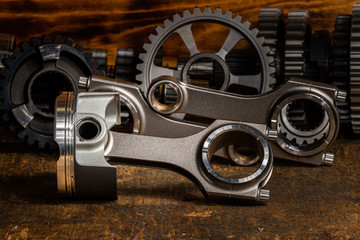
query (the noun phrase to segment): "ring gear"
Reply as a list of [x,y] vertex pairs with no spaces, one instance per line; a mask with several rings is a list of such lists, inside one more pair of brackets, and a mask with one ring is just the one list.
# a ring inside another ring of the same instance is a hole
[[360,4],[356,3],[353,8],[352,21],[351,31],[350,54],[350,97],[351,101],[350,105],[351,111],[351,120],[352,128],[354,133],[360,133],[360,93],[359,95],[360,89],[360,36]]
[[[203,13],[199,8],[195,8],[192,15],[188,10],[184,11],[182,16],[175,14],[172,22],[168,19],[164,21],[165,28],[158,26],[156,29],[157,35],[149,35],[150,44],[144,44],[145,53],[140,54],[139,58],[144,62],[137,65],[137,68],[141,73],[136,76],[136,79],[141,82],[141,88],[146,97],[150,85],[153,79],[162,75],[169,75],[186,81],[183,76],[185,70],[181,71],[174,69],[156,66],[154,63],[154,59],[163,42],[173,33],[178,33],[184,42],[190,53],[190,60],[203,54],[210,57],[219,58],[224,62],[227,54],[241,39],[246,38],[255,48],[261,61],[262,73],[260,77],[256,75],[239,77],[232,74],[233,78],[238,77],[237,83],[243,85],[250,85],[254,87],[254,81],[249,81],[249,79],[260,81],[257,87],[260,94],[271,90],[271,86],[275,84],[276,80],[273,76],[275,72],[273,58],[267,54],[271,51],[268,47],[263,46],[264,42],[264,37],[257,37],[258,33],[258,29],[249,29],[251,23],[247,22],[241,23],[241,16],[232,17],[230,10],[223,15],[219,7],[213,13],[209,7],[206,7]],[[220,51],[215,54],[209,53],[202,53],[197,49],[196,44],[191,31],[191,23],[202,22],[206,21],[213,22],[228,26],[231,30]],[[222,90],[226,90],[228,86],[225,85]]]
[[284,73],[286,79],[293,77],[303,77],[304,75],[306,62],[309,57],[309,47],[311,39],[310,18],[309,14],[307,10],[291,10],[288,15],[288,22],[286,26],[285,43]]
[[44,36],[41,40],[37,38],[31,39],[29,43],[25,42],[20,45],[20,50],[15,50],[13,55],[6,60],[5,79],[4,78],[3,90],[0,95],[3,100],[2,106],[7,111],[4,116],[4,120],[11,120],[10,128],[19,130],[18,136],[21,138],[27,137],[28,143],[32,145],[36,142],[40,148],[44,148],[48,145],[52,149],[57,148],[53,139],[54,109],[55,99],[60,92],[65,90],[78,91],[78,80],[80,76],[90,76],[92,73],[83,53],[82,54],[83,46],[79,44],[73,48],[73,42],[70,38],[63,42],[61,37],[56,37],[52,42],[49,36]]
[[[350,74],[349,76],[350,69],[350,65],[349,61],[350,57],[350,46],[351,24],[352,15],[338,15],[335,22],[335,28],[334,33],[332,61],[332,84],[336,85],[340,89],[349,92],[349,88]],[[342,103],[336,103],[339,110],[340,117],[341,123],[346,123],[350,122],[351,118],[350,113],[350,99],[348,93],[346,102]]]
[[265,7],[261,8],[258,19],[258,25],[259,35],[265,38],[264,46],[268,46],[271,50],[270,55],[274,58],[275,62],[276,74],[277,85],[282,82],[283,82],[284,78],[284,67],[283,63],[284,55],[284,44],[285,30],[283,12],[281,8],[277,7]]

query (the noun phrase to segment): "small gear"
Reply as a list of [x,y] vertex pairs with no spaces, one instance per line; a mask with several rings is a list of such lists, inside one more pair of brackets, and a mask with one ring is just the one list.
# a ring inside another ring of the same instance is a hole
[[134,72],[134,49],[118,48],[117,51],[117,55],[113,74],[115,79],[119,79],[121,80],[134,82],[133,76],[135,75]]
[[351,31],[350,54],[350,96],[351,120],[352,128],[354,133],[360,133],[360,3],[355,3],[353,10],[351,26]]
[[8,58],[5,63],[5,78],[3,84],[3,90],[0,95],[3,100],[2,107],[7,111],[4,116],[4,120],[10,120],[12,128],[18,129],[20,138],[26,137],[29,144],[37,143],[40,148],[48,146],[53,149],[57,147],[53,139],[54,105],[55,99],[61,91],[77,91],[78,80],[80,76],[90,76],[92,73],[83,53],[82,54],[83,46],[79,44],[73,48],[73,42],[70,38],[63,42],[61,37],[57,37],[52,41],[48,35],[41,38],[33,38],[28,42],[20,43],[20,50],[15,50],[13,55]]
[[309,57],[309,50],[311,38],[310,19],[309,14],[307,10],[291,10],[288,15],[288,21],[286,26],[285,43],[284,73],[286,79],[293,77],[304,77],[305,67],[306,63]]
[[[350,74],[349,76],[350,68],[350,43],[351,27],[351,23],[352,15],[338,15],[335,22],[335,28],[333,36],[334,40],[333,41],[332,68],[332,76],[331,83],[335,85],[340,89],[349,92],[349,88]],[[346,123],[350,122],[351,118],[350,113],[350,98],[348,93],[346,102],[342,103],[336,103],[339,110],[340,117],[341,123]]]
[[87,52],[86,52],[85,56],[88,63],[91,69],[93,74],[99,76],[107,76],[107,60],[108,54],[107,56],[107,51],[102,49],[95,49]]
[[[225,78],[224,82],[219,90],[227,90],[230,85],[237,85],[251,87],[256,89],[258,93],[270,91],[272,86],[277,82],[273,76],[275,74],[274,61],[273,57],[269,56],[270,49],[264,45],[264,37],[258,37],[258,33],[257,29],[250,29],[250,23],[246,22],[242,23],[240,15],[233,18],[230,10],[223,15],[219,7],[213,13],[210,8],[206,7],[203,13],[199,8],[195,8],[193,13],[187,10],[184,11],[182,16],[175,14],[172,21],[168,19],[164,21],[165,28],[158,26],[156,29],[157,35],[149,35],[150,44],[144,44],[145,53],[138,55],[142,63],[138,64],[137,68],[141,73],[136,76],[136,80],[140,81],[142,90],[146,96],[149,87],[154,78],[164,75],[172,76],[188,83],[188,71],[193,63],[200,59],[206,58],[217,61],[223,67]],[[261,73],[253,75],[234,75],[230,70],[225,58],[226,56],[240,40],[245,38],[254,47],[260,60],[261,69]],[[211,22],[226,26],[230,29],[229,34],[222,47],[217,53],[200,52],[197,47],[191,28],[192,24],[199,22]],[[190,59],[187,61],[182,70],[173,69],[155,65],[154,60],[163,42],[174,33],[179,34],[190,53]]]
[[329,130],[330,125],[328,116],[321,107],[320,105],[316,104],[316,105],[311,101],[301,99],[303,100],[296,100],[285,105],[282,109],[279,115],[278,124],[279,133],[290,142],[292,142],[299,146],[304,147],[318,142],[326,136]]
[[270,55],[274,57],[275,61],[276,73],[277,85],[284,81],[284,67],[283,63],[284,57],[284,49],[285,29],[283,12],[281,8],[277,7],[265,7],[261,8],[258,19],[258,23],[259,35],[265,38],[265,43],[264,45],[269,47],[271,51]]

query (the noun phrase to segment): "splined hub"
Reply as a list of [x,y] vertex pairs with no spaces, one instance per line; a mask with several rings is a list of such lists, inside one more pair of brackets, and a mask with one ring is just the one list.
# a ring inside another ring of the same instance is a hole
[[63,42],[61,38],[57,37],[52,41],[48,36],[44,36],[41,40],[37,38],[31,39],[29,43],[22,43],[20,46],[20,51],[16,51],[6,61],[5,77],[1,94],[2,101],[2,108],[6,110],[4,118],[11,121],[11,128],[18,129],[20,138],[26,137],[29,144],[37,143],[40,148],[44,148],[48,145],[51,149],[56,147],[53,137],[54,105],[55,99],[61,91],[78,91],[78,80],[80,76],[90,76],[92,73],[91,69],[82,52],[83,48],[82,44],[73,47],[73,42],[70,38]]

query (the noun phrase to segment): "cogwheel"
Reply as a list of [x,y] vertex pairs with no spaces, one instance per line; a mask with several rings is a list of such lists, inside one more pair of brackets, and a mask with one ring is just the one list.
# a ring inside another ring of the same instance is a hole
[[291,10],[288,15],[288,22],[286,26],[285,42],[285,46],[284,73],[286,79],[293,77],[303,77],[305,70],[305,64],[309,54],[309,46],[311,39],[310,18],[309,14],[307,10]]
[[94,49],[87,52],[86,52],[85,56],[89,66],[90,66],[91,69],[93,74],[99,76],[107,76],[107,60],[108,54],[107,56],[107,51],[102,49]]
[[[335,22],[335,28],[334,33],[332,61],[332,84],[336,85],[340,89],[349,92],[349,88],[350,74],[349,76],[350,69],[350,65],[349,61],[350,57],[350,46],[351,24],[352,15],[338,15]],[[350,99],[348,94],[346,102],[342,103],[337,103],[338,110],[339,108],[340,119],[342,123],[346,123],[350,122]]]
[[[188,9],[184,11],[182,16],[175,14],[172,21],[168,19],[164,21],[165,28],[158,26],[156,29],[157,35],[149,35],[150,44],[144,44],[145,53],[140,54],[139,57],[142,63],[138,64],[137,68],[141,73],[136,76],[136,80],[141,81],[141,89],[147,97],[147,92],[153,80],[160,76],[167,75],[180,79],[185,82],[189,82],[188,77],[188,72],[192,65],[194,63],[200,59],[207,58],[218,62],[223,68],[225,79],[219,90],[227,90],[231,85],[235,85],[254,88],[256,89],[257,93],[263,93],[269,91],[276,81],[273,75],[275,74],[274,59],[268,55],[270,51],[269,47],[263,46],[265,41],[263,37],[258,37],[258,29],[250,29],[250,22],[241,23],[241,16],[232,17],[232,13],[229,11],[222,15],[221,9],[217,8],[213,13],[208,6],[202,13],[199,8],[195,8],[192,14]],[[253,75],[234,75],[226,62],[226,57],[229,53],[241,39],[246,39],[255,49],[259,58],[261,69],[260,73]],[[199,22],[209,22],[219,24],[228,27],[230,31],[220,50],[216,53],[200,52],[197,47],[191,27],[193,23]],[[181,70],[158,66],[154,62],[158,52],[165,40],[175,32],[179,35],[190,53],[190,57]]]
[[321,106],[317,104],[315,105],[312,101],[306,100],[297,100],[287,104],[282,108],[281,113],[278,118],[278,128],[281,135],[285,137],[288,141],[296,143],[299,146],[306,146],[318,142],[327,135],[330,125],[328,116],[321,107]]
[[284,67],[283,63],[284,55],[284,49],[285,29],[283,12],[281,8],[277,7],[265,7],[261,8],[258,19],[258,23],[259,35],[265,38],[265,43],[264,45],[269,47],[271,51],[270,55],[274,57],[275,61],[277,84],[283,82],[284,78]]
[[351,120],[352,128],[354,133],[360,133],[360,4],[356,3],[353,8],[352,21],[351,31],[350,54],[350,96]]
[[52,41],[47,35],[41,38],[43,39],[34,38],[27,42],[20,44],[20,50],[15,50],[13,55],[8,58],[5,63],[5,76],[1,98],[3,99],[2,107],[7,111],[4,117],[13,122],[9,124],[15,125],[19,132],[19,137],[23,138],[27,138],[29,144],[37,143],[40,148],[46,147],[55,148],[56,145],[53,139],[54,109],[55,98],[63,91],[78,91],[78,80],[80,76],[90,76],[92,72],[82,52],[83,46],[80,44],[73,48],[73,41],[69,39],[63,42],[61,37],[57,37]]
[[117,51],[117,55],[114,70],[114,77],[115,79],[119,79],[125,81],[134,81],[133,76],[134,76],[133,72],[134,68],[134,49],[118,48]]

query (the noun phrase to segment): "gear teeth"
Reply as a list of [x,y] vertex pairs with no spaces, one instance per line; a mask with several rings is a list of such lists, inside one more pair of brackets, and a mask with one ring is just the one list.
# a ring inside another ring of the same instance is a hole
[[250,29],[251,23],[248,21],[247,21],[243,23],[246,28]]
[[242,17],[239,15],[238,15],[233,19],[239,24],[241,24],[242,20]]
[[45,149],[45,148],[47,144],[44,142],[38,142],[38,147],[41,149]]
[[351,31],[350,54],[350,95],[351,103],[350,107],[351,111],[351,121],[353,132],[359,134],[360,132],[360,93],[359,95],[360,89],[359,85],[360,81],[360,48],[359,50],[360,42],[360,37],[359,39],[360,31],[360,4],[356,3],[353,8],[352,21]]
[[165,29],[159,26],[158,25],[155,29],[155,30],[157,33],[157,35],[159,35],[163,34],[164,30]]
[[[146,55],[144,53],[140,53],[139,55],[139,59],[143,61],[145,61]],[[142,67],[144,66],[142,65],[141,65]],[[139,66],[140,68],[140,63]]]
[[150,51],[151,47],[151,45],[146,43],[143,45],[143,49],[147,51]]
[[45,35],[43,36],[42,37],[41,42],[45,44],[50,44],[51,43],[51,39],[50,36],[46,35]]
[[176,14],[173,15],[173,19],[175,21],[173,22],[180,21],[181,17],[180,15],[176,13]]
[[[223,15],[225,18],[230,19],[232,18],[232,12],[231,11],[227,11],[227,13],[226,11],[224,15]],[[250,24],[249,23],[249,25],[250,25]]]
[[25,130],[21,130],[23,131],[19,131],[17,135],[19,137],[17,138],[24,139],[25,139],[26,135]]
[[14,132],[18,129],[16,125],[17,124],[11,123],[10,122],[9,127],[10,131]]
[[71,39],[69,38],[65,40],[65,44],[72,47],[74,43],[75,42]]
[[30,48],[29,44],[26,42],[24,42],[20,44],[20,47],[21,51],[24,51]]
[[196,15],[201,15],[202,13],[200,9],[201,8],[195,7],[194,10],[193,14]]
[[204,14],[208,15],[212,14],[211,8],[208,6],[206,6],[204,10]]
[[191,16],[191,14],[189,10],[187,9],[186,8],[183,12],[183,18],[187,18],[187,17]]
[[34,144],[36,140],[33,138],[29,136],[28,135],[27,142],[29,145],[34,145]]
[[150,34],[148,38],[149,38],[150,42],[154,42],[156,40],[156,36],[154,34]]
[[217,7],[214,12],[214,14],[218,15],[222,15],[222,11],[221,8]]
[[81,52],[82,52],[84,48],[83,44],[80,43],[76,45],[75,48],[76,49],[80,51]]
[[53,42],[57,44],[61,44],[62,42],[62,37],[60,36],[56,36],[53,41]]
[[40,44],[40,39],[38,38],[31,38],[30,41],[29,40],[31,46],[34,47]]
[[168,19],[167,18],[164,22],[165,27],[170,27],[171,25],[171,21]]

